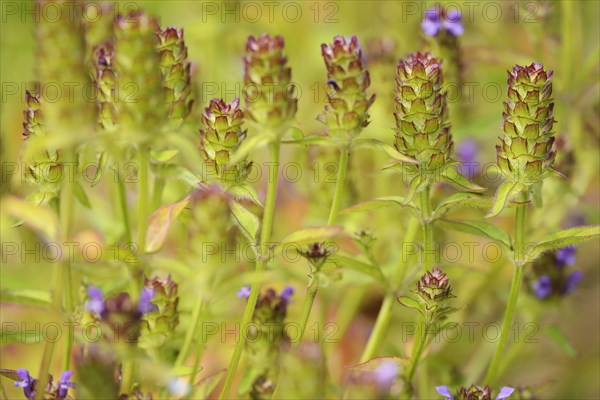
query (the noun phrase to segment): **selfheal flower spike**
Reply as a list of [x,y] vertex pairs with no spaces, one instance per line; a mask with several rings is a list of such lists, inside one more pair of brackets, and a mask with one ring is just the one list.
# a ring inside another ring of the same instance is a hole
[[158,307],[154,304],[152,302],[154,296],[154,292],[153,288],[149,287],[143,287],[138,304],[138,309],[140,313],[145,314],[153,312],[158,311]]
[[557,263],[557,265],[561,267],[574,265],[576,261],[576,246],[566,246],[568,247],[561,248],[557,250],[555,256]]
[[552,282],[550,276],[544,275],[537,280],[533,282],[532,287],[537,297],[541,299],[548,297],[552,294]]
[[158,49],[161,60],[161,66],[166,103],[168,108],[167,115],[169,122],[167,126],[170,130],[179,128],[186,117],[190,114],[193,102],[191,99],[191,82],[190,73],[191,65],[187,58],[188,54],[187,48],[184,41],[183,29],[177,29],[173,27],[169,27],[165,29],[158,29],[156,33],[159,40]]
[[404,155],[418,161],[420,165],[405,165],[404,170],[408,176],[421,176],[420,180],[424,182],[455,163],[452,159],[453,141],[449,131],[446,94],[442,87],[443,80],[440,63],[431,53],[411,53],[404,59],[400,61],[397,67],[395,110],[396,127],[395,146],[398,151]]
[[417,292],[424,300],[442,301],[452,297],[452,289],[447,276],[438,268],[434,268],[431,272],[427,271],[417,283]]
[[281,36],[270,37],[267,33],[257,38],[253,36],[249,37],[246,44],[246,54],[243,59],[244,67],[244,97],[246,104],[246,113],[249,119],[262,126],[274,129],[280,128],[282,124],[290,121],[296,114],[298,100],[295,93],[295,87],[291,82],[291,68],[287,66],[287,59],[283,53],[284,41]]
[[524,191],[529,197],[531,192],[542,184],[543,179],[551,173],[555,173],[553,166],[556,154],[553,148],[555,139],[553,130],[554,120],[553,114],[554,102],[552,97],[552,70],[546,71],[541,63],[534,63],[525,67],[517,65],[508,74],[508,99],[504,102],[503,123],[504,134],[496,148],[498,169],[504,178],[505,182],[497,191],[495,204],[489,216],[497,215],[502,209],[507,200],[511,200]]
[[178,289],[178,285],[173,281],[170,275],[165,278],[160,278],[156,277],[152,279],[145,278],[144,283],[144,288],[138,304],[139,311],[143,313],[143,319],[146,323],[142,325],[142,333],[140,339],[140,347],[150,350],[154,355],[163,356],[170,354],[164,347],[172,336],[179,322],[178,303],[179,305]]
[[369,117],[368,110],[375,100],[375,95],[369,96],[367,90],[370,84],[370,78],[363,52],[356,36],[347,38],[337,35],[334,39],[332,44],[321,44],[322,55],[327,69],[328,84],[327,101],[324,112],[317,118],[329,127],[329,134],[340,137],[344,141],[350,140],[359,134],[361,130],[369,124]]
[[93,63],[94,67],[97,109],[97,123],[99,128],[106,131],[111,131],[116,128],[117,120],[115,105],[117,86],[117,78],[114,69],[113,60],[114,62],[114,47],[112,41],[108,41],[103,44],[94,48]]
[[206,128],[200,130],[200,150],[205,163],[211,170],[209,175],[216,176],[223,182],[242,182],[246,177],[251,163],[241,161],[233,165],[228,165],[231,155],[235,152],[246,137],[246,130],[243,130],[244,118],[244,113],[240,108],[239,99],[235,98],[231,103],[227,103],[221,99],[212,99],[203,114],[203,121]]
[[120,14],[114,24],[115,40],[114,68],[118,77],[119,97],[116,103],[120,126],[126,128],[125,132],[136,135],[142,135],[142,140],[149,139],[148,134],[156,131],[166,116],[164,111],[163,100],[161,64],[160,55],[156,49],[159,43],[155,32],[158,28],[158,24],[155,18],[151,18],[142,11],[135,11],[126,16]]
[[[492,400],[492,389],[488,386],[483,387],[472,385],[469,388],[461,387],[457,393],[456,400]],[[495,398],[495,400],[505,400],[513,393],[515,389],[511,387],[506,386],[501,388],[498,394]],[[436,391],[444,397],[444,400],[455,400],[455,397],[452,396],[450,388],[447,386],[437,386]]]

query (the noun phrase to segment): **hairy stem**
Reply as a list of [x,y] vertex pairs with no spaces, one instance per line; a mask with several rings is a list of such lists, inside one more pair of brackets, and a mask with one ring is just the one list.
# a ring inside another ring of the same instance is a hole
[[295,348],[301,344],[306,328],[313,304],[317,294],[319,287],[318,279],[318,275],[316,273],[315,276],[311,277],[308,284],[305,298],[303,304],[302,311],[301,311],[299,335],[298,340],[294,344]]
[[432,228],[430,219],[431,217],[430,192],[430,187],[426,187],[419,195],[421,214],[422,212],[423,236],[423,255],[422,259],[424,263],[424,268],[427,270],[431,269],[435,260],[435,249],[433,241]]
[[277,139],[269,144],[269,153],[270,161],[275,166],[275,170],[270,173],[261,228],[260,241],[261,252],[255,268],[255,279],[252,284],[250,295],[247,302],[242,319],[240,331],[242,336],[236,343],[227,373],[224,385],[219,397],[221,400],[226,398],[231,387],[245,343],[245,338],[243,334],[245,332],[245,328],[251,321],[260,291],[260,276],[268,261],[268,242],[270,241],[278,186],[279,172],[280,140]]
[[408,383],[412,382],[415,373],[423,351],[425,347],[427,340],[427,333],[430,324],[424,321],[417,325],[417,332],[415,336],[415,341],[411,357],[411,365],[408,376]]
[[498,374],[501,359],[503,355],[507,342],[511,325],[514,319],[518,297],[523,278],[523,258],[525,246],[525,233],[526,211],[527,205],[525,196],[521,196],[521,202],[516,208],[515,233],[515,251],[513,276],[511,286],[509,297],[501,329],[500,339],[485,377],[484,382],[491,385],[495,384]]
[[327,225],[332,225],[334,224],[341,205],[341,200],[343,196],[344,185],[348,162],[349,156],[349,149],[345,147],[340,150],[340,155],[337,180],[333,200],[331,206]]

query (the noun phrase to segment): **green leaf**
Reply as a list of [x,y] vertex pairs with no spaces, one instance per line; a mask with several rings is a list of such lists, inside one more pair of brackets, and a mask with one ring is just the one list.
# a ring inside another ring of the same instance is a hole
[[462,175],[457,169],[453,167],[448,167],[442,174],[442,179],[448,183],[453,185],[461,190],[465,190],[478,193],[486,191],[487,189],[476,184],[471,182]]
[[492,206],[493,200],[492,198],[471,193],[455,193],[439,204],[435,211],[433,212],[432,219],[436,219],[451,211],[462,208],[475,208],[488,209]]
[[265,146],[271,139],[270,135],[255,135],[257,136],[252,136],[243,141],[235,153],[231,157],[228,164],[233,165],[244,160],[250,152],[258,148]]
[[347,369],[351,370],[355,372],[375,372],[379,367],[383,363],[393,362],[397,365],[398,369],[398,378],[402,375],[402,371],[410,365],[410,360],[407,358],[391,356],[387,356],[383,357],[378,357],[356,365],[344,367]]
[[208,399],[212,393],[219,384],[225,375],[226,369],[223,369],[211,375],[204,378],[198,382],[194,384],[194,388],[193,395],[189,398],[196,399]]
[[98,182],[100,182],[109,159],[108,155],[106,152],[102,152],[99,157],[96,172],[91,182],[91,187],[95,186]]
[[74,194],[81,204],[87,208],[91,208],[91,205],[88,197],[84,189],[81,184],[77,181],[73,183],[74,185]]
[[588,226],[578,227],[560,231],[552,234],[538,241],[536,245],[528,250],[525,256],[525,262],[530,262],[536,259],[543,252],[568,246],[580,244],[586,241],[596,238],[600,235],[600,226]]
[[235,220],[240,227],[241,227],[244,234],[251,243],[257,243],[258,239],[258,234],[260,227],[260,221],[258,217],[244,207],[239,203],[235,201],[231,203],[231,210]]
[[494,198],[494,202],[491,209],[485,217],[486,218],[493,217],[497,215],[505,208],[507,201],[509,201],[523,189],[523,187],[520,183],[516,182],[508,181],[499,186],[497,190]]
[[439,223],[445,228],[457,231],[471,234],[493,240],[502,244],[508,249],[510,249],[512,241],[510,235],[504,230],[486,222],[473,220],[460,220],[438,219]]
[[283,140],[281,144],[311,145],[330,146],[337,146],[337,143],[328,136],[316,135],[310,135],[301,138],[297,138],[292,140]]
[[416,175],[411,181],[404,201],[404,205],[410,204],[413,200],[416,194],[423,190],[428,184],[428,179],[420,175]]
[[153,164],[151,168],[152,168],[153,173],[166,179],[173,178],[181,181],[187,184],[192,188],[198,189],[199,183],[202,179],[193,172],[184,167],[180,165],[174,164]]
[[387,285],[387,281],[379,268],[373,264],[358,260],[356,256],[343,252],[339,252],[332,255],[331,257],[340,267],[350,269],[364,274],[370,276],[381,283],[385,286]]
[[399,303],[406,307],[415,309],[420,311],[422,310],[422,306],[420,302],[410,297],[405,296],[401,296],[397,298],[397,299]]
[[51,304],[51,298],[49,292],[45,291],[29,289],[15,290],[11,290],[5,289],[0,292],[0,297],[3,301],[21,304],[34,305],[40,305],[47,306]]
[[344,209],[339,212],[339,215],[344,215],[369,211],[381,208],[388,207],[395,205],[404,206],[404,197],[400,196],[385,196],[360,203],[348,208]]
[[552,339],[565,353],[571,357],[575,358],[577,355],[577,351],[563,333],[558,326],[551,325],[546,329],[546,333],[550,339]]
[[2,201],[2,207],[5,213],[21,221],[28,226],[43,235],[47,240],[52,242],[57,240],[58,228],[58,220],[55,214],[49,208],[35,205],[25,200],[11,196],[7,196]]
[[190,201],[190,196],[189,196],[174,204],[162,206],[149,216],[148,227],[146,233],[146,251],[150,253],[160,250],[166,239],[169,230],[172,224],[186,207]]
[[243,184],[238,184],[232,185],[227,189],[227,193],[231,194],[237,201],[244,200],[250,200],[256,204],[262,207],[263,206],[254,188],[246,183],[241,183]]
[[286,247],[293,246],[299,247],[317,242],[321,242],[337,236],[341,234],[343,230],[341,226],[323,226],[321,227],[312,227],[299,230],[285,237],[274,249],[274,255],[278,254],[283,251]]
[[364,147],[373,149],[385,152],[389,156],[396,161],[403,163],[414,164],[419,164],[419,162],[398,152],[394,147],[384,142],[380,141],[376,139],[357,139],[352,142],[352,148],[357,148]]
[[161,151],[154,150],[150,150],[150,156],[156,161],[161,162],[165,162],[171,159],[180,152],[176,149],[168,149],[166,150],[159,150]]

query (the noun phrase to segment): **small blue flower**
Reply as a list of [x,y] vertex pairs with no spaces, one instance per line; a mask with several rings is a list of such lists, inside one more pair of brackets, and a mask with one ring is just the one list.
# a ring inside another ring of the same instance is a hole
[[17,370],[17,374],[21,381],[15,381],[13,386],[23,388],[24,394],[27,399],[33,399],[35,396],[35,387],[37,380],[31,377],[28,370],[22,368]]
[[76,384],[72,382],[70,382],[71,377],[73,373],[71,370],[67,370],[62,373],[60,381],[58,383],[58,398],[61,399],[65,399],[67,396],[68,392],[68,388],[76,388]]
[[141,292],[140,299],[138,305],[138,309],[140,313],[144,314],[156,311],[158,311],[158,307],[151,302],[154,296],[154,290],[148,287],[144,287]]
[[[515,389],[511,387],[506,386],[501,388],[499,393],[494,400],[505,400],[513,393]],[[449,387],[447,386],[437,386],[436,390],[440,395],[444,396],[444,400],[454,400],[454,398]],[[469,394],[465,388],[461,388],[461,392],[463,396]],[[482,389],[481,387],[472,385],[471,388],[478,391]],[[490,389],[488,386],[484,389],[489,393]],[[468,397],[469,399],[472,397]]]
[[446,12],[438,6],[427,10],[425,13],[425,18],[421,23],[421,27],[424,33],[428,36],[437,36],[441,30],[444,30],[453,36],[461,36],[464,32],[464,28],[462,24],[462,16],[459,10],[455,9],[451,9]]
[[576,246],[568,246],[557,250],[555,257],[557,262],[557,265],[561,267],[568,266],[575,264],[576,260]]
[[567,278],[564,289],[564,293],[566,294],[574,290],[577,285],[583,278],[583,272],[581,271],[573,271]]
[[447,386],[438,386],[435,388],[438,393],[443,396],[445,400],[453,400],[453,396],[452,395],[449,387]]
[[290,286],[286,286],[280,294],[280,298],[286,303],[289,303],[292,295],[294,294],[294,288]]
[[542,275],[540,278],[532,283],[532,287],[537,297],[541,299],[548,297],[552,294],[552,283],[551,278],[547,275]]
[[88,297],[90,298],[86,301],[85,306],[86,309],[91,312],[98,315],[102,314],[104,311],[104,300],[102,292],[99,288],[91,285],[87,289]]
[[251,291],[251,287],[249,286],[244,286],[238,290],[237,295],[238,298],[243,298],[248,299],[250,295]]
[[505,386],[506,387],[502,387],[498,395],[497,394],[496,400],[503,400],[509,397],[515,390],[515,389],[511,387]]
[[378,366],[374,372],[374,377],[377,384],[380,388],[389,388],[393,382],[398,375],[398,367],[396,363],[392,361],[384,361]]
[[466,139],[457,144],[456,152],[458,160],[464,163],[472,163],[477,161],[478,149],[477,143],[472,139]]

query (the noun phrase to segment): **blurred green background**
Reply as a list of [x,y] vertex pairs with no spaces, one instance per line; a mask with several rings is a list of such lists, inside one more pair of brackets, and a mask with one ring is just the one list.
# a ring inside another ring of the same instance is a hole
[[[464,79],[472,89],[450,100],[454,140],[475,139],[479,148],[478,158],[483,162],[494,162],[497,138],[501,133],[502,107],[506,88],[506,71],[514,65],[539,61],[554,71],[556,129],[561,148],[557,157],[558,169],[568,173],[568,181],[551,180],[544,185],[545,208],[533,211],[529,226],[540,236],[553,231],[575,214],[584,216],[588,224],[599,223],[600,62],[600,1],[537,2],[533,1],[472,1],[441,3],[461,8],[466,32],[460,39],[465,68]],[[194,147],[201,109],[214,97],[240,97],[242,88],[242,56],[247,35],[274,34],[283,35],[294,82],[298,85],[300,96],[296,124],[305,134],[323,132],[325,127],[314,118],[324,109],[326,75],[319,44],[331,41],[334,35],[357,35],[365,49],[376,100],[371,112],[371,123],[361,135],[392,143],[394,81],[396,60],[410,52],[432,48],[432,43],[422,35],[419,25],[425,10],[434,3],[409,1],[306,1],[282,2],[245,1],[235,2],[169,1],[115,2],[114,8],[139,7],[159,17],[161,26],[173,25],[184,28],[186,44],[196,70],[193,83],[197,98],[189,126],[196,126],[187,136]],[[542,302],[524,295],[519,303],[519,323],[535,322],[540,330],[535,335],[536,343],[522,343],[517,351],[510,352],[511,362],[502,381],[514,385],[548,385],[541,398],[556,399],[600,399],[600,329],[599,245],[597,241],[579,247],[577,267],[585,272],[585,279],[574,294],[556,302]],[[19,162],[25,89],[33,80],[36,66],[33,16],[24,12],[33,7],[32,2],[3,1],[0,46],[2,163]],[[333,151],[286,146],[281,159],[303,163],[300,182],[282,182],[273,237],[280,238],[300,227],[324,224],[334,184],[323,180],[325,162],[336,160]],[[480,257],[446,264],[459,303],[467,306],[457,318],[463,321],[476,321],[482,324],[500,321],[510,282],[510,269],[504,260],[492,266]],[[363,304],[329,359],[332,378],[339,379],[346,365],[356,364],[381,300],[381,291],[351,274],[322,292],[327,299],[327,320],[337,321],[355,291],[368,291]],[[436,398],[432,387],[458,380],[468,385],[479,376],[493,349],[476,327],[476,339],[433,345],[429,367],[429,395]],[[388,161],[385,155],[361,149],[352,158],[344,207],[378,196],[403,194],[406,185],[393,174],[381,171]],[[384,266],[393,265],[400,251],[396,242],[406,223],[405,211],[389,208],[365,216],[340,220],[349,230],[363,228],[373,231],[378,239],[376,251]],[[54,264],[3,255],[0,288],[47,290]],[[115,213],[110,204],[102,203],[103,188],[89,193],[96,210],[78,209],[77,229],[91,241],[98,237],[110,244],[110,234],[105,231]],[[279,259],[266,279],[276,285],[293,282],[297,290],[296,302],[289,309],[289,320],[298,320],[307,269],[302,263],[291,264]],[[37,371],[43,343],[4,344],[0,349],[0,367],[12,369],[22,367]],[[54,319],[34,306],[24,306],[2,301],[1,323],[26,323],[29,328]],[[396,355],[404,345],[402,324],[415,316],[398,306],[382,355]],[[230,289],[215,305],[213,313],[232,323],[240,317],[243,306]],[[205,367],[213,371],[226,366],[233,343],[218,343],[206,353]],[[36,236],[24,228],[12,229],[7,221],[2,221],[2,242],[36,243]],[[30,189],[14,177],[6,180],[3,172],[2,190],[24,197]],[[165,194],[166,202],[180,200],[186,192],[175,183]],[[548,335],[551,326],[559,329],[571,345],[560,345]],[[444,241],[464,243],[473,237],[447,234]],[[496,221],[509,228],[513,217],[507,214]],[[178,250],[172,245],[162,253],[177,258]],[[258,151],[250,157],[260,163],[266,155]],[[318,161],[319,179],[315,179],[313,163]],[[263,181],[255,186],[262,197],[264,190]],[[187,307],[186,292],[182,291],[182,308]],[[494,188],[495,183],[483,180],[483,185]],[[446,189],[438,189],[437,200]],[[9,395],[18,392],[8,386]]]

